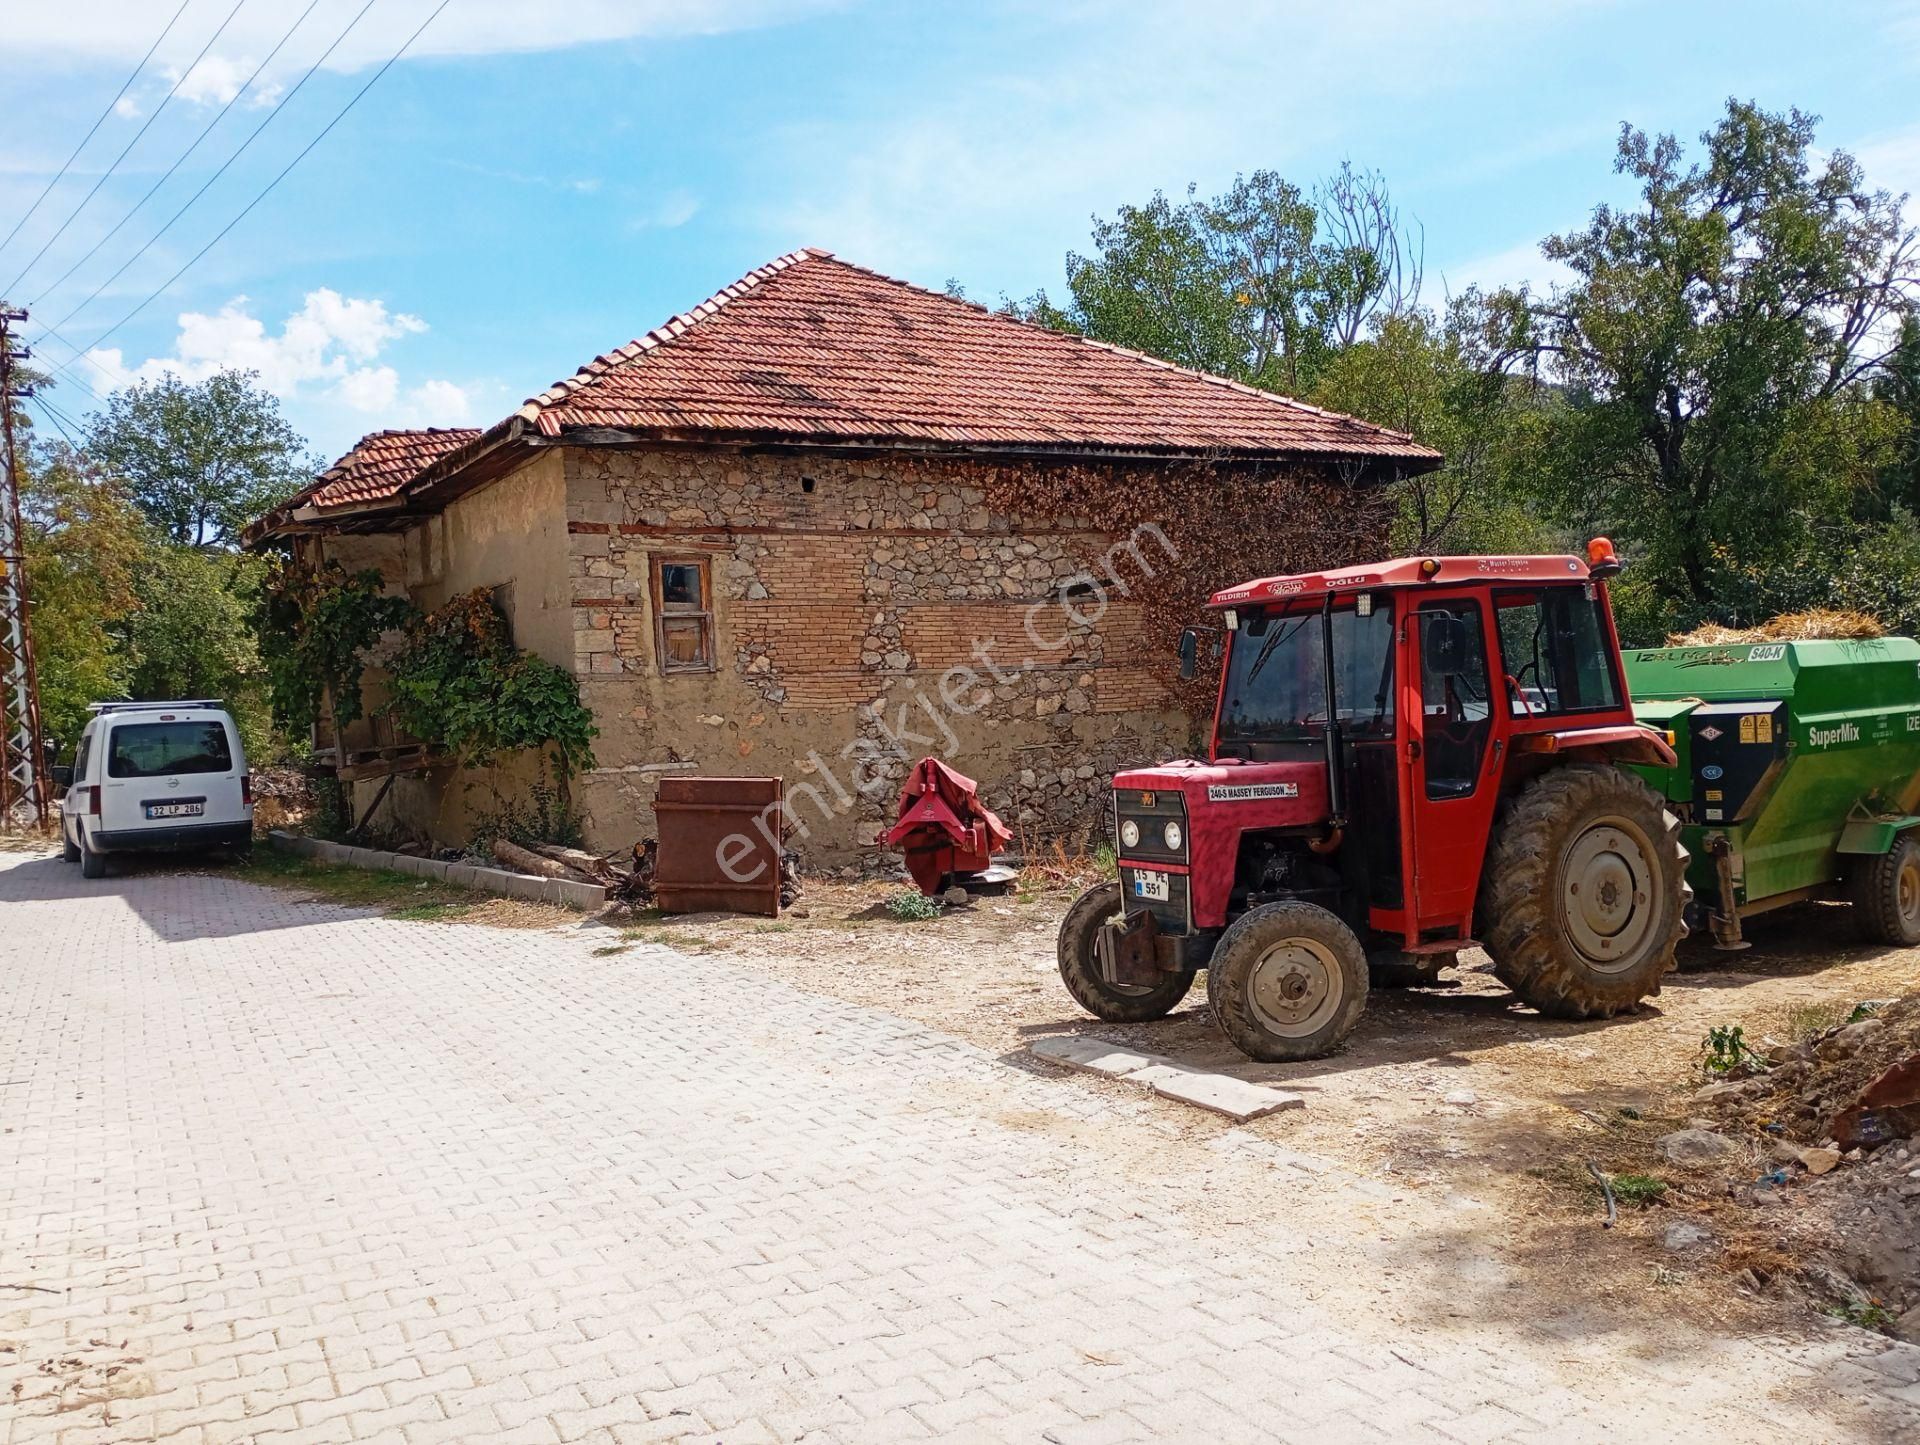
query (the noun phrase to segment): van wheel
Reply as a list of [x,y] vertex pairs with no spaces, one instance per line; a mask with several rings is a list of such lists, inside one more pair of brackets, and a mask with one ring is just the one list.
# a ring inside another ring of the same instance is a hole
[[105,876],[107,869],[106,857],[88,846],[84,832],[82,832],[78,851],[82,877],[89,879],[98,879]]
[[1863,859],[1850,880],[1853,912],[1860,931],[1867,940],[1907,948],[1920,943],[1920,843],[1912,833],[1901,833],[1886,854]]
[[81,849],[68,839],[64,822],[61,829],[62,851],[62,860],[69,864],[82,861]]
[[1058,933],[1057,956],[1060,977],[1072,996],[1086,1011],[1105,1021],[1127,1023],[1151,1021],[1164,1017],[1185,997],[1195,979],[1194,969],[1168,974],[1161,983],[1150,985],[1120,985],[1107,982],[1100,972],[1094,941],[1101,927],[1123,913],[1120,885],[1110,881],[1085,890],[1068,909]]
[[1316,1058],[1331,1052],[1354,1030],[1365,1008],[1369,987],[1368,961],[1356,935],[1338,916],[1316,905],[1295,902],[1265,904],[1242,915],[1223,933],[1208,966],[1208,996],[1212,1011],[1229,1041],[1250,1058],[1269,1063]]

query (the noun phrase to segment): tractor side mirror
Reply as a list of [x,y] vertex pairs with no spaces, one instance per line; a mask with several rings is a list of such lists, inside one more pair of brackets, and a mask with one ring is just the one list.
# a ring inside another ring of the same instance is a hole
[[1422,652],[1427,669],[1440,676],[1457,676],[1467,671],[1471,640],[1466,624],[1458,617],[1450,613],[1424,613],[1423,617]]
[[1189,680],[1195,677],[1199,639],[1196,629],[1186,628],[1180,635],[1178,652],[1179,660],[1179,677],[1183,680]]

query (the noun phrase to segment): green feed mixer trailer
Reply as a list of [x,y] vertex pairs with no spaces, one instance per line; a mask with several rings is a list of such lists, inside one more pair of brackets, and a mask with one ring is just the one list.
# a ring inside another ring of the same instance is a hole
[[1901,946],[1920,943],[1920,651],[1920,643],[1902,636],[1862,640],[1774,641],[1642,650],[1625,654],[1628,688],[1638,720],[1666,733],[1678,758],[1675,767],[1635,766],[1665,796],[1684,824],[1682,839],[1691,854],[1689,877],[1703,922],[1718,948],[1742,949],[1745,917],[1808,899],[1847,898],[1867,938]]

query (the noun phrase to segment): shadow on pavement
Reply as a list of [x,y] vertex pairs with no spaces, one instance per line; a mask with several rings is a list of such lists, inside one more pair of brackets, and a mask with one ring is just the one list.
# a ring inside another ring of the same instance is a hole
[[26,856],[0,854],[0,906],[18,902],[70,903],[82,907],[115,899],[138,915],[155,937],[170,943],[187,943],[316,926],[334,922],[348,906],[328,901],[325,915],[315,912],[315,902],[239,878],[220,876],[234,866],[223,857],[196,855],[113,855],[105,878],[83,879],[77,864],[64,863],[58,855]]

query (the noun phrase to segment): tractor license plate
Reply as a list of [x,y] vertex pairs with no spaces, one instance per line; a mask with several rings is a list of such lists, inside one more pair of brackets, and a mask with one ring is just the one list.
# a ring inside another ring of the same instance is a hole
[[152,803],[145,805],[145,816],[149,819],[204,816],[204,802]]
[[1133,884],[1134,896],[1147,900],[1164,902],[1169,900],[1169,875],[1163,872],[1139,870],[1134,873]]

